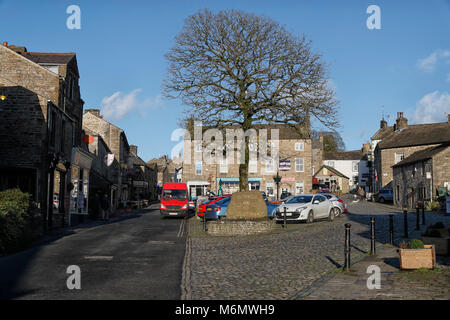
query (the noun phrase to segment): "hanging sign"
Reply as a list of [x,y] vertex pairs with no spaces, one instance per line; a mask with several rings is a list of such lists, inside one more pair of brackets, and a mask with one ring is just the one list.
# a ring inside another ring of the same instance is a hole
[[114,159],[114,154],[110,153],[106,155],[105,154],[104,161],[104,162],[108,167],[113,163]]

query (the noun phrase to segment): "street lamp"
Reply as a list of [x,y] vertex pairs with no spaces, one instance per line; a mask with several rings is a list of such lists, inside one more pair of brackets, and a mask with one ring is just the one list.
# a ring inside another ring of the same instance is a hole
[[3,95],[0,95],[0,100],[2,100],[3,101],[7,99],[7,97]]

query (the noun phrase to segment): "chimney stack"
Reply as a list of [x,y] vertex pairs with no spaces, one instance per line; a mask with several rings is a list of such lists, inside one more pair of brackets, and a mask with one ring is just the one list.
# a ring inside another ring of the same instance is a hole
[[403,112],[397,112],[397,116],[395,128],[396,131],[399,130],[406,128],[408,125],[408,119],[403,116]]
[[370,148],[370,144],[371,143],[367,142],[363,144],[362,150],[361,150],[364,155],[365,155],[369,154]]
[[129,148],[130,146],[130,150],[131,154],[135,155],[136,156],[137,156],[137,152],[138,146],[134,145],[130,145]]
[[446,115],[448,116],[448,122],[450,125],[450,113]]
[[380,129],[383,129],[387,127],[388,126],[387,121],[384,120],[384,117],[380,122]]
[[2,45],[7,47],[8,46],[8,42],[4,41],[3,43],[4,44]]
[[102,118],[102,116],[100,116],[100,109],[86,109],[85,111],[85,115],[86,113],[90,113],[100,118]]

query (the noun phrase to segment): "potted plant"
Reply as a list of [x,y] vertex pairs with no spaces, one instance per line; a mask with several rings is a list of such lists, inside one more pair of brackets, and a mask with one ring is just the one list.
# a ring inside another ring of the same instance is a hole
[[430,203],[431,210],[434,211],[439,211],[441,206],[440,206],[439,202],[434,202],[434,201]]
[[435,251],[437,255],[446,255],[450,254],[450,244],[449,229],[445,228],[444,224],[442,222],[438,222],[433,225],[427,228],[426,232],[422,236],[421,241],[431,244],[435,246]]
[[425,245],[421,240],[417,239],[413,239],[408,244],[404,242],[401,243],[398,250],[400,262],[400,268],[405,270],[421,269],[419,268],[434,269],[436,262],[434,245]]

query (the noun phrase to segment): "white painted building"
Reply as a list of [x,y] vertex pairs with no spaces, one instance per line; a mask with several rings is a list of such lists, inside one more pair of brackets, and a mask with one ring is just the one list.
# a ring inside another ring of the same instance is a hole
[[360,185],[364,187],[368,186],[369,174],[369,169],[367,165],[367,156],[360,150],[353,150],[355,151],[337,152],[323,152],[323,164],[334,168],[341,173],[349,178],[349,182],[350,190]]

